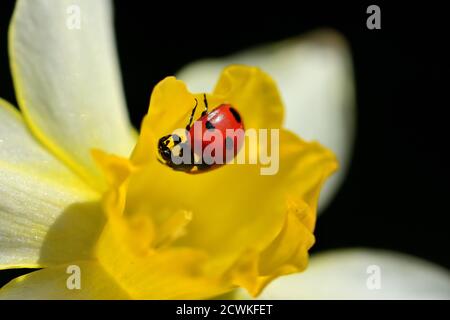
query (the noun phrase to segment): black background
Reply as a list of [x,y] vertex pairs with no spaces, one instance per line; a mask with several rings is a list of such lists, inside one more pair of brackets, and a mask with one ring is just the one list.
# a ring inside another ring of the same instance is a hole
[[[280,3],[267,6],[260,4],[248,11],[230,2],[218,3],[211,7],[192,6],[188,12],[173,3],[171,7],[161,8],[146,5],[143,1],[116,1],[116,29],[119,53],[127,101],[133,123],[137,127],[146,112],[151,88],[165,76],[173,74],[185,64],[197,59],[222,56],[259,44],[279,40],[321,27],[331,27],[341,32],[347,39],[351,47],[355,72],[358,111],[356,142],[350,171],[337,196],[318,221],[316,232],[317,242],[312,252],[335,248],[360,246],[390,249],[415,255],[450,268],[448,220],[450,195],[449,190],[448,136],[447,99],[448,73],[443,64],[449,56],[444,52],[444,43],[449,41],[444,35],[445,18],[443,8],[431,3],[417,5],[407,2],[396,5],[376,2],[381,8],[382,30],[370,30],[366,29],[366,7],[373,3],[337,4],[322,2],[313,5],[307,2],[296,7],[286,7]],[[0,8],[0,97],[16,103],[8,65],[6,32],[14,1],[2,1]],[[0,285],[23,270],[0,271]]]

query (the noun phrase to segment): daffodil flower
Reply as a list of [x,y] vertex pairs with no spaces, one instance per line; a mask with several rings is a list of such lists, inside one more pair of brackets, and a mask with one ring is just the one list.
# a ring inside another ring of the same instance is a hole
[[[7,227],[1,257],[2,267],[32,266],[44,269],[19,278],[1,290],[6,296],[24,288],[52,284],[51,294],[64,298],[75,294],[66,287],[67,267],[73,265],[80,269],[85,279],[78,295],[95,298],[210,298],[243,286],[255,297],[274,277],[306,269],[308,250],[314,243],[313,231],[319,192],[324,180],[338,167],[334,155],[317,143],[306,143],[282,127],[283,106],[279,92],[273,80],[259,68],[239,66],[225,68],[213,92],[206,96],[210,104],[230,103],[238,109],[249,129],[280,129],[280,169],[276,175],[261,176],[259,164],[228,165],[201,175],[192,175],[175,171],[157,161],[157,140],[167,133],[184,126],[195,99],[201,100],[203,96],[190,93],[184,83],[172,77],[166,78],[154,88],[137,143],[125,113],[118,73],[112,44],[113,35],[108,28],[98,28],[99,21],[110,22],[108,2],[80,2],[87,22],[80,30],[66,29],[57,7],[64,8],[62,3],[50,8],[47,1],[18,2],[12,21],[10,32],[11,65],[21,113],[3,103],[2,120],[2,134],[7,144],[1,151],[9,161],[5,172],[10,176],[8,190],[19,190],[6,204],[3,225]],[[32,24],[45,16],[50,28],[44,30]],[[17,216],[32,209],[33,215],[21,222]],[[60,47],[48,51],[49,40]],[[74,64],[68,64],[68,56],[76,59]],[[29,155],[31,147],[38,158]]]
[[[0,289],[0,298],[83,299],[127,299],[210,298],[226,294],[240,294],[240,287],[252,296],[275,298],[339,297],[344,282],[358,274],[355,286],[365,286],[358,267],[374,258],[370,254],[351,251],[343,254],[337,252],[312,261],[310,270],[275,281],[261,292],[274,278],[304,270],[308,262],[308,251],[314,242],[313,232],[320,189],[325,180],[338,166],[332,152],[317,143],[304,141],[283,127],[283,103],[275,82],[259,68],[236,65],[225,68],[212,91],[204,88],[211,105],[229,102],[239,109],[247,128],[272,128],[280,130],[280,170],[275,176],[260,175],[260,165],[226,165],[216,170],[198,175],[177,172],[158,162],[156,156],[157,139],[184,125],[194,99],[202,96],[190,92],[182,81],[169,77],[160,82],[152,92],[149,111],[144,119],[139,136],[129,123],[122,91],[113,35],[110,2],[106,1],[22,1],[18,0],[9,30],[9,51],[13,78],[20,112],[5,101],[0,100],[0,268],[42,268],[12,281]],[[432,275],[427,284],[439,298],[448,292],[448,274],[433,267],[414,264],[413,270]],[[74,30],[66,25],[66,9],[75,5],[82,11],[82,25]],[[374,262],[395,270],[406,260],[379,254]],[[82,273],[78,287],[70,287],[68,281],[73,266]],[[350,271],[350,277],[340,277],[342,270]]]

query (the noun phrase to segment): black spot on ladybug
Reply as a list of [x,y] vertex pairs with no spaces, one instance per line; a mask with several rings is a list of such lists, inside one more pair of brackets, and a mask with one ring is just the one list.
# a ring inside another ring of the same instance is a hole
[[226,149],[231,150],[233,147],[233,139],[231,137],[227,137],[225,141],[226,147]]
[[210,121],[206,121],[205,125],[208,130],[212,130],[216,128],[214,126]]
[[237,122],[240,123],[241,123],[241,118],[239,114],[234,108],[230,107],[229,109],[232,114]]

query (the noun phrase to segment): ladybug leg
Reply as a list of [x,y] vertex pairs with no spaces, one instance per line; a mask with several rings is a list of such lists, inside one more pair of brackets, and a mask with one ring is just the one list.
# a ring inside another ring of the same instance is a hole
[[208,104],[206,96],[206,94],[203,94],[204,100],[205,108],[201,115],[202,116],[206,115],[208,112]]

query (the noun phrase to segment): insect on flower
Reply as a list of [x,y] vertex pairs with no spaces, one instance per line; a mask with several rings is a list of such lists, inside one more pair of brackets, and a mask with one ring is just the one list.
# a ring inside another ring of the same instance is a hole
[[208,101],[204,93],[204,110],[201,114],[200,118],[193,122],[195,113],[199,102],[196,98],[188,123],[185,128],[185,138],[175,133],[166,135],[160,138],[158,142],[158,153],[160,157],[159,161],[176,170],[188,173],[196,173],[205,172],[217,168],[231,160],[235,157],[240,150],[243,144],[244,125],[241,117],[237,110],[230,104],[222,104],[215,108],[210,113],[208,110]]

